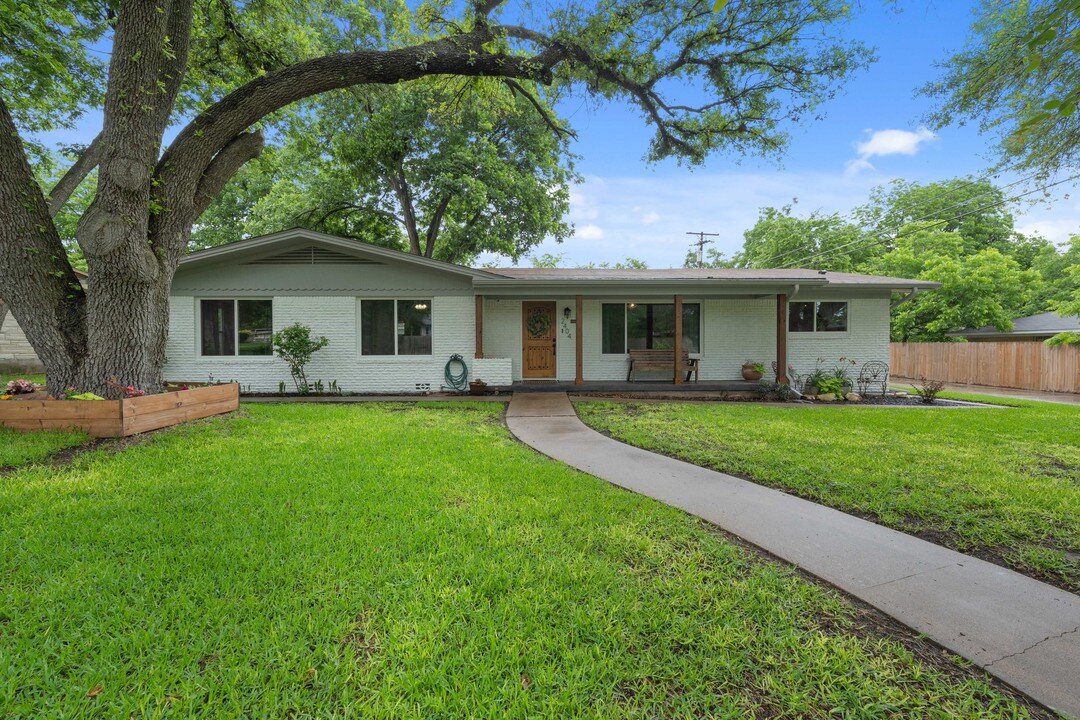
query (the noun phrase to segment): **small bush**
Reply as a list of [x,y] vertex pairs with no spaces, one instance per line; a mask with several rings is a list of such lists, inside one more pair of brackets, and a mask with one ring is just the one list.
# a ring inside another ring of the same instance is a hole
[[838,401],[844,399],[844,380],[840,377],[827,377],[816,382],[816,386],[819,394],[833,394]]
[[7,394],[12,395],[25,394],[29,394],[34,392],[36,388],[35,384],[28,380],[20,378],[7,383]]
[[298,392],[306,393],[311,390],[305,374],[305,367],[315,352],[328,344],[328,338],[321,336],[313,337],[309,327],[299,323],[295,323],[273,334],[272,340],[275,353],[289,365],[291,375]]
[[920,377],[919,381],[913,385],[913,392],[926,404],[932,404],[944,387],[945,382],[936,380],[929,380],[924,377]]
[[763,378],[759,381],[756,389],[756,393],[760,400],[786,402],[790,401],[795,398],[795,393],[788,384],[780,383]]

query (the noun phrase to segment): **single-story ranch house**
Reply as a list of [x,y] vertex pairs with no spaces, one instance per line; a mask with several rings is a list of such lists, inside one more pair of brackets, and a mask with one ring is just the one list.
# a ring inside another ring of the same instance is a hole
[[933,282],[798,269],[474,269],[305,230],[296,229],[192,253],[182,261],[172,285],[166,378],[180,381],[235,380],[251,391],[274,391],[291,380],[285,363],[272,354],[270,333],[299,321],[330,340],[313,358],[307,374],[350,392],[395,393],[438,391],[444,383],[444,367],[453,354],[465,358],[470,377],[498,387],[529,381],[586,384],[598,381],[627,381],[631,358],[666,349],[672,368],[646,365],[633,373],[633,380],[687,381],[686,367],[675,368],[674,358],[689,353],[701,384],[741,379],[741,365],[748,360],[806,373],[822,357],[831,367],[841,356],[861,363],[889,358],[889,307],[894,295],[934,288]]

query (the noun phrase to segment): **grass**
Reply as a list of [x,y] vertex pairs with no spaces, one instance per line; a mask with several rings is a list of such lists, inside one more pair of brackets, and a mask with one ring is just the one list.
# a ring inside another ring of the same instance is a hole
[[7,717],[498,717],[825,717],[1023,717],[1027,710],[956,664],[923,661],[897,641],[865,628],[866,615],[833,592],[735,545],[682,513],[547,460],[511,439],[493,406],[342,405],[246,405],[240,416],[181,426],[119,453],[89,452],[64,469],[26,468],[0,481],[0,677],[0,715]]
[[621,440],[708,467],[746,477],[846,511],[868,515],[891,527],[922,535],[965,552],[980,554],[1074,591],[1080,588],[1080,407],[1009,399],[1010,409],[918,409],[914,408],[770,406],[750,404],[621,404],[581,401],[576,407],[584,422]]
[[[41,460],[63,449],[85,443],[89,439],[84,431],[46,431],[30,433],[20,433],[0,426],[0,468],[9,468]],[[45,383],[45,376],[41,374],[16,374],[12,375],[0,375],[0,388],[6,387],[9,381],[22,378],[41,384]]]

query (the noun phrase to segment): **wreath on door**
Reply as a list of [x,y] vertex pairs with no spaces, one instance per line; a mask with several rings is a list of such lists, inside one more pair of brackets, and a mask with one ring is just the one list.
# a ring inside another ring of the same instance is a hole
[[551,319],[550,314],[545,308],[535,308],[529,314],[526,321],[526,328],[531,338],[540,338],[547,335],[551,326]]

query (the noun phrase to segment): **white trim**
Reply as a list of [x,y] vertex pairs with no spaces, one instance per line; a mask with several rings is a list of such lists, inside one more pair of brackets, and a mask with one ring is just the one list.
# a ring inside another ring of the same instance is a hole
[[[405,359],[434,357],[434,296],[397,296],[395,297],[356,297],[356,332],[357,344],[356,351],[357,357],[364,360],[371,359],[407,358]],[[402,301],[412,301],[427,302],[431,320],[431,329],[432,347],[431,352],[424,354],[415,354],[403,355],[399,353],[398,312],[398,304]],[[394,351],[393,355],[379,354],[363,354],[363,345],[362,302],[387,301],[392,302],[394,313]]]
[[[246,362],[274,360],[273,344],[271,340],[271,353],[263,355],[239,355],[239,328],[238,301],[257,301],[262,300],[271,302],[271,334],[273,330],[274,297],[195,297],[195,322],[196,326],[195,339],[195,354],[197,358],[207,360],[231,359]],[[201,308],[204,301],[229,301],[233,302],[234,328],[234,354],[223,354],[207,355],[203,353],[202,330],[203,329]]]

